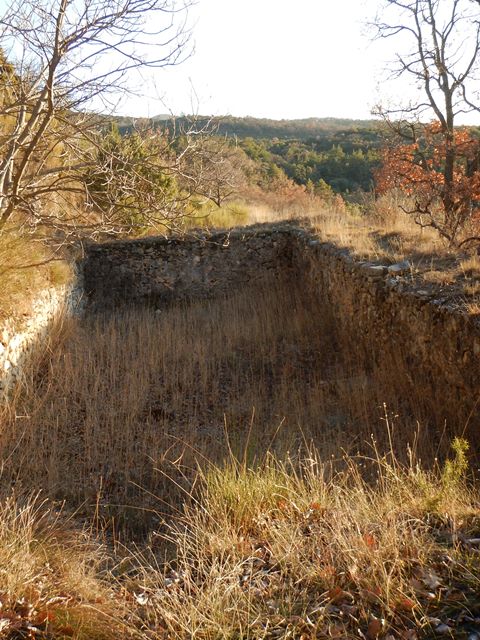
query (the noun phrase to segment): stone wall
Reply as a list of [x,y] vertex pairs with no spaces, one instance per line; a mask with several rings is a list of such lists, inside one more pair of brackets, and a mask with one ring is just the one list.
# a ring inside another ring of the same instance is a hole
[[307,295],[318,296],[324,301],[324,312],[318,320],[319,331],[324,331],[335,346],[346,375],[357,372],[378,391],[377,396],[396,411],[416,416],[434,442],[442,431],[450,438],[456,434],[465,435],[480,453],[480,322],[451,306],[451,300],[421,289],[412,278],[408,264],[387,265],[359,262],[345,249],[320,241],[310,229],[293,221],[289,223],[253,226],[220,233],[194,233],[181,237],[112,242],[87,247],[75,285],[42,292],[33,305],[33,314],[20,325],[8,324],[0,328],[0,395],[23,375],[25,363],[48,335],[53,322],[61,313],[77,313],[84,307],[86,311],[111,310],[122,305],[152,304],[157,308],[177,300],[186,300],[224,295],[243,285],[253,286],[265,279],[270,283],[289,274]]
[[325,302],[325,314],[319,321],[319,331],[327,319],[332,341],[337,344],[346,368],[351,366],[366,375],[380,390],[385,400],[417,416],[436,439],[438,430],[445,429],[449,438],[455,433],[465,434],[480,452],[480,327],[478,322],[452,308],[447,301],[419,289],[412,280],[408,265],[384,265],[359,262],[345,249],[319,241],[311,230],[294,221],[275,225],[259,225],[218,233],[193,233],[184,237],[146,239],[87,246],[82,267],[88,309],[99,310],[113,309],[119,305],[153,304],[158,307],[177,299],[183,300],[210,297],[226,293],[241,285],[253,285],[267,276],[284,275],[287,270],[300,283],[308,295],[320,296]]
[[255,225],[226,232],[214,233],[193,233],[185,236],[169,238],[157,237],[126,241],[117,241],[101,244],[92,244],[86,247],[83,268],[84,285],[90,309],[103,310],[126,304],[132,305],[146,303],[162,306],[174,300],[206,298],[226,293],[241,285],[253,284],[274,273],[280,274],[292,268],[292,234],[295,224],[284,223],[279,225]]
[[83,291],[78,279],[74,283],[41,291],[32,303],[32,312],[19,323],[11,321],[4,324],[0,329],[0,400],[14,383],[21,380],[25,372],[25,367],[29,359],[46,339],[54,322],[63,315],[70,315],[80,313],[83,305]]
[[359,262],[347,251],[329,243],[323,243],[306,233],[296,237],[296,250],[294,260],[312,295],[321,296],[330,317],[329,327],[342,355],[342,360],[362,369],[382,391],[384,401],[393,403],[393,408],[411,411],[425,427],[432,428],[431,436],[434,441],[442,432],[448,441],[455,435],[465,435],[480,453],[480,321],[452,307],[451,300],[443,299],[438,293],[425,291],[412,278],[408,264],[384,265]]

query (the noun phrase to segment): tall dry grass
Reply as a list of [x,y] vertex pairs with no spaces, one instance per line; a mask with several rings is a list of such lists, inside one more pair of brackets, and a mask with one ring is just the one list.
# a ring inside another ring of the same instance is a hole
[[[128,549],[118,545],[108,556],[89,531],[76,528],[45,502],[8,499],[0,503],[0,601],[0,638],[30,637],[45,640],[183,639],[222,640],[233,638],[319,638],[413,640],[442,637],[474,640],[480,614],[477,547],[480,524],[478,493],[469,484],[464,442],[456,441],[452,458],[434,471],[423,471],[411,453],[409,464],[401,465],[391,450],[382,456],[375,448],[370,457],[343,456],[341,472],[333,461],[325,462],[317,450],[311,449],[306,457],[276,457],[267,451],[255,466],[231,454],[222,465],[206,464],[195,482],[185,489],[186,503],[170,520],[163,531],[155,531],[150,545]],[[364,479],[367,466],[371,480]]]
[[[170,639],[379,638],[393,640],[435,637],[439,627],[452,637],[467,638],[480,611],[476,539],[480,537],[479,495],[470,482],[465,447],[460,441],[449,464],[435,464],[436,442],[415,427],[424,389],[406,398],[396,396],[400,387],[389,389],[389,380],[369,373],[353,358],[324,302],[293,280],[269,281],[257,289],[243,289],[224,298],[177,305],[167,309],[124,310],[114,315],[65,321],[51,337],[1,416],[2,489],[0,504],[0,593],[9,615],[0,620],[10,634],[37,625],[39,638],[166,638]],[[24,501],[33,489],[41,492],[43,504]],[[106,527],[109,553],[94,538]],[[58,514],[60,501],[71,521]],[[419,458],[430,465],[429,471],[419,465]],[[141,545],[131,546],[132,535]]]
[[0,638],[62,638],[73,637],[79,640],[104,640],[108,638],[130,636],[129,625],[124,614],[124,603],[110,576],[111,558],[104,547],[80,523],[65,518],[58,507],[37,496],[27,497],[13,494],[0,500]]
[[401,208],[408,209],[408,202],[393,193],[375,199],[367,197],[360,205],[328,207],[320,208],[314,220],[315,229],[323,239],[348,248],[361,259],[377,261],[387,264],[398,262],[408,258],[414,268],[423,268],[433,262],[453,256],[455,252],[449,249],[433,229],[422,228],[415,223],[412,217],[405,213]]
[[[176,557],[159,571],[153,556],[137,556],[138,572],[128,587],[142,591],[144,627],[162,638],[271,638],[367,638],[411,639],[444,637],[473,638],[480,606],[478,595],[480,579],[468,549],[454,542],[473,539],[480,523],[477,497],[466,485],[461,442],[457,442],[455,455],[444,469],[431,474],[421,470],[412,458],[407,466],[400,465],[394,456],[344,460],[345,470],[336,473],[313,452],[303,462],[281,461],[267,454],[256,471],[241,461],[230,460],[224,467],[209,467],[201,476],[199,499],[169,528],[168,539],[175,544]],[[363,477],[365,464],[375,471],[376,483],[367,483]]]
[[0,446],[3,461],[2,482],[27,490],[40,487],[50,497],[64,500],[84,514],[98,513],[99,518],[139,532],[160,524],[182,505],[184,489],[196,475],[198,465],[218,463],[246,448],[247,460],[253,463],[267,450],[279,454],[302,450],[313,442],[325,459],[341,450],[354,454],[365,450],[365,442],[375,439],[379,447],[389,447],[384,418],[398,414],[393,423],[396,441],[401,451],[416,438],[423,460],[434,459],[438,443],[426,432],[418,431],[418,416],[424,417],[429,405],[421,400],[426,388],[412,389],[404,361],[398,358],[395,383],[404,380],[407,386],[391,385],[388,377],[367,370],[358,350],[351,349],[322,300],[297,283],[287,279],[267,282],[256,290],[244,289],[224,298],[178,305],[162,310],[124,310],[112,316],[98,316],[83,320],[68,320],[60,330],[57,344],[46,345],[25,383],[2,412]]
[[270,446],[296,449],[314,436],[327,447],[343,417],[337,409],[332,410],[328,382],[329,354],[322,349],[324,338],[317,324],[320,311],[314,298],[305,304],[301,292],[289,283],[274,283],[258,291],[246,290],[224,299],[182,305],[159,312],[150,309],[125,311],[113,316],[66,322],[61,343],[46,351],[44,360],[32,369],[30,379],[2,415],[1,444],[4,462],[3,479],[25,487],[43,487],[48,495],[68,499],[71,504],[91,506],[98,500],[103,513],[128,512],[133,523],[142,522],[146,514],[135,508],[159,509],[158,495],[171,507],[178,502],[178,488],[167,479],[171,462],[181,460],[185,475],[190,477],[202,456],[220,462],[231,448],[241,450],[251,423],[250,454],[252,459]]

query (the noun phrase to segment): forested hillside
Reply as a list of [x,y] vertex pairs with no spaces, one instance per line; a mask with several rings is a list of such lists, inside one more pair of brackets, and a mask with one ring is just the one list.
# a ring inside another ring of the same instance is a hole
[[[224,116],[213,119],[218,128],[218,133],[222,135],[237,136],[242,138],[251,137],[258,139],[274,138],[307,140],[314,139],[328,139],[336,134],[341,136],[347,132],[361,131],[378,132],[380,124],[378,120],[361,120],[334,118],[335,117],[298,119],[288,120],[276,120],[263,118]],[[197,120],[202,124],[209,122],[211,118],[201,117]],[[157,116],[154,120],[165,120],[167,116]]]
[[219,134],[238,137],[240,145],[251,159],[268,162],[285,171],[286,175],[297,183],[306,185],[311,190],[321,190],[325,182],[337,192],[348,193],[360,190],[366,191],[372,188],[372,169],[378,165],[378,150],[382,141],[380,125],[377,121],[360,121],[331,118],[282,121],[248,118],[234,118],[228,117],[219,122],[218,129]]
[[[251,160],[263,166],[263,174],[274,175],[279,169],[298,184],[306,185],[311,192],[325,189],[325,183],[338,193],[347,194],[358,191],[370,191],[373,185],[373,170],[379,163],[379,149],[382,143],[382,130],[380,121],[330,118],[311,118],[299,120],[276,120],[226,116],[212,119],[201,117],[196,119],[195,126],[200,129],[211,127],[217,136],[235,139]],[[189,125],[189,118],[181,117],[173,121],[166,116],[158,116],[152,120],[156,127],[181,129]],[[125,133],[131,131],[133,124],[132,119],[120,118],[116,121],[120,130]]]
[[[269,139],[256,139],[249,137],[239,140],[239,144],[251,159],[271,164],[283,170],[289,178],[293,179],[296,183],[305,185],[312,191],[322,190],[327,183],[336,192],[347,194],[356,191],[370,191],[373,185],[373,170],[379,163],[379,152],[380,140],[378,134],[372,131],[358,132],[354,130],[327,133],[322,137],[302,140],[296,138],[281,140],[277,138]],[[376,138],[373,142],[370,138]]]

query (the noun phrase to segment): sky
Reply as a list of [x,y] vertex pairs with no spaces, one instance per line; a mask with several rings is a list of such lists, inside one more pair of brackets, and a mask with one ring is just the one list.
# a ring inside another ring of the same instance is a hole
[[265,117],[276,119],[334,116],[338,117],[369,118],[372,107],[378,102],[386,53],[380,43],[371,43],[365,23],[374,16],[378,2],[374,0],[260,0],[198,0],[198,4],[190,10],[189,20],[194,48],[191,57],[178,66],[166,68],[144,76],[141,96],[129,98],[121,107],[122,113],[138,116],[151,116],[161,113],[189,113]]
[[[372,109],[380,103],[384,106],[396,106],[414,96],[418,99],[418,92],[411,88],[406,77],[388,81],[390,67],[399,47],[411,53],[411,44],[397,36],[391,39],[375,40],[369,24],[385,4],[385,0],[191,0],[193,4],[188,13],[187,23],[191,32],[190,48],[185,50],[185,60],[180,64],[159,69],[143,69],[141,77],[129,79],[127,84],[135,90],[118,103],[122,90],[118,91],[111,103],[116,114],[149,118],[161,114],[184,114],[249,116],[276,119],[295,119],[312,117],[371,118]],[[458,40],[453,43],[455,58],[463,64],[462,48],[471,41],[459,30]],[[478,124],[480,115],[460,117],[456,123]],[[449,14],[452,0],[441,0],[440,6]],[[92,102],[92,108],[104,111],[104,103],[100,95],[98,103]],[[32,4],[44,2],[47,6],[60,0],[31,0]],[[147,24],[147,29],[155,32],[162,24]],[[153,48],[153,57],[162,57],[166,51],[160,49],[157,56]],[[1,11],[11,0],[0,0]],[[112,54],[109,50],[105,64],[112,63]],[[464,2],[463,6],[477,7],[474,3]],[[179,5],[190,0],[175,0]],[[71,0],[72,7],[76,6],[77,0]],[[179,14],[179,24],[185,15]]]

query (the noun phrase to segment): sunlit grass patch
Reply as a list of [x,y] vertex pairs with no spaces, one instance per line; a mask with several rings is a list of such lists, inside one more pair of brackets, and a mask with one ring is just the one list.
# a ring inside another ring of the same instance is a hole
[[197,202],[193,201],[191,214],[179,221],[179,225],[182,230],[194,229],[204,227],[211,228],[226,229],[247,224],[252,221],[250,206],[242,201],[226,201],[219,207],[214,203],[210,201]]
[[[162,570],[148,568],[147,558],[142,556],[143,567],[129,588],[140,582],[145,593],[144,614],[150,625],[166,638],[279,638],[326,638],[381,637],[410,638],[435,637],[436,630],[466,639],[480,611],[478,570],[472,568],[468,543],[480,525],[477,495],[467,487],[461,442],[449,464],[436,472],[425,472],[413,461],[405,467],[392,457],[344,458],[341,472],[312,450],[307,460],[278,459],[268,453],[255,468],[233,458],[225,466],[206,469],[183,516],[170,529],[167,538],[176,545],[176,558]],[[373,479],[365,481],[366,466]],[[467,542],[463,547],[456,542],[462,538]]]

